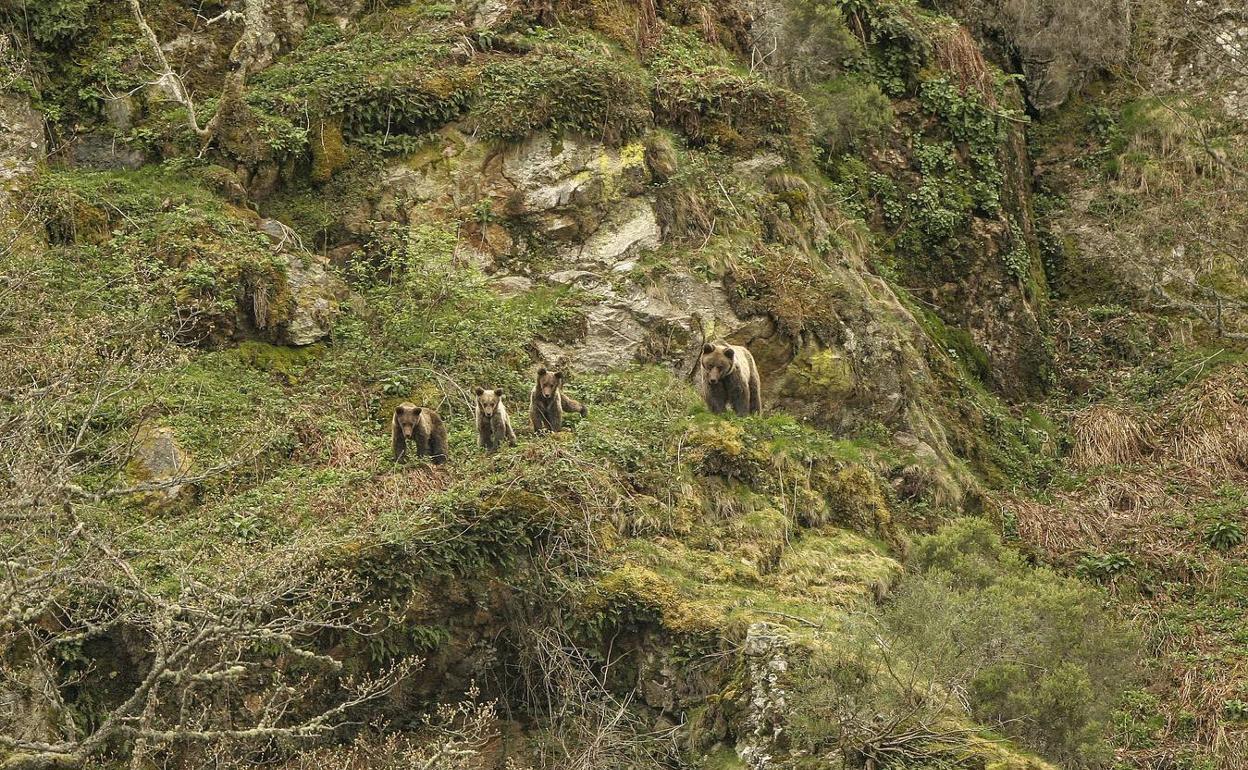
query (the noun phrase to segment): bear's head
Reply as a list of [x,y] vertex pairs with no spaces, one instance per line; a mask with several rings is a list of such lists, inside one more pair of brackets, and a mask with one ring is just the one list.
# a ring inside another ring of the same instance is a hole
[[549,371],[543,367],[538,369],[537,374],[537,383],[538,393],[541,398],[545,400],[550,400],[556,396],[558,389],[562,384],[563,380],[563,376],[561,372],[557,372]]
[[488,417],[492,417],[502,403],[503,391],[501,388],[490,390],[479,387],[476,388],[477,404],[479,410]]
[[401,431],[404,437],[408,439],[412,438],[417,425],[419,421],[422,409],[408,402],[400,403],[396,408],[393,419],[394,423]]
[[708,384],[716,384],[731,374],[735,365],[735,352],[732,346],[708,343],[704,346],[701,357],[701,363],[705,379]]

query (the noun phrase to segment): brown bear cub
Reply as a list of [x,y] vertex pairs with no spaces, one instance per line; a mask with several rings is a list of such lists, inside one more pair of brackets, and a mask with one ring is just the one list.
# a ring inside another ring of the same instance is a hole
[[743,346],[723,344],[705,344],[700,358],[702,378],[702,394],[707,407],[714,413],[722,413],[729,405],[741,416],[762,414],[761,382],[756,365],[751,353]]
[[405,401],[396,407],[392,422],[392,442],[395,460],[401,462],[407,454],[409,441],[415,440],[417,457],[429,456],[435,464],[444,464],[447,459],[447,432],[441,417],[436,410],[417,406]]
[[578,412],[582,417],[587,416],[588,410],[584,405],[565,395],[562,390],[563,376],[561,372],[548,371],[545,367],[538,369],[536,383],[531,392],[530,403],[530,416],[533,429],[536,433],[561,431],[564,412]]
[[504,391],[500,388],[489,390],[477,386],[476,391],[476,422],[480,446],[486,450],[493,451],[505,440],[513,447],[516,443],[516,436],[510,422],[503,400]]

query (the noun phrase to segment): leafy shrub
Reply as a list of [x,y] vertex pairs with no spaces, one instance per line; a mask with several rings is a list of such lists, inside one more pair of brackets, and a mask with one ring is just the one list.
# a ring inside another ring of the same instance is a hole
[[1118,695],[1129,682],[1137,639],[1132,630],[1105,610],[1101,592],[1048,570],[1029,568],[1016,553],[1004,546],[988,522],[966,518],[914,543],[909,566],[911,572],[886,612],[885,625],[910,648],[928,655],[937,678],[952,687],[967,687],[972,714],[1067,767],[1102,767],[1112,756],[1104,739]]
[[574,129],[616,143],[641,133],[650,123],[648,75],[630,58],[612,55],[606,45],[592,35],[578,34],[557,38],[547,35],[524,57],[504,59],[485,65],[473,102],[471,119],[479,134],[491,139],[508,140],[519,139],[536,130],[547,128],[554,130]]
[[1248,721],[1248,703],[1240,699],[1229,699],[1224,702],[1223,711],[1228,720],[1240,722]]
[[655,78],[654,99],[656,120],[677,128],[695,142],[714,143],[741,151],[769,142],[785,149],[794,141],[805,142],[809,138],[811,122],[809,108],[800,96],[760,77],[734,68],[723,53],[710,48],[689,32],[669,27],[663,29],[662,36],[647,65]]
[[912,222],[902,236],[902,245],[917,254],[942,247],[956,247],[958,235],[965,231],[974,207],[974,200],[969,188],[974,182],[968,169],[959,163],[956,148],[949,142],[917,142],[914,151],[922,177],[918,187],[906,197]]
[[856,76],[844,76],[823,83],[811,89],[806,96],[814,117],[815,139],[830,156],[854,149],[861,143],[877,136],[891,125],[893,118],[891,102],[880,90],[877,84]]
[[1110,579],[1134,566],[1134,562],[1129,556],[1119,553],[1087,555],[1081,561],[1077,570],[1084,575],[1099,580],[1105,580]]
[[977,209],[985,213],[994,213],[1000,207],[1000,190],[1004,182],[1004,175],[997,157],[1005,138],[1005,124],[977,90],[961,88],[942,76],[924,81],[920,87],[919,96],[923,108],[937,118],[953,140],[966,148],[968,163],[973,173],[968,186]]
[[302,123],[308,118],[342,115],[344,131],[349,133],[377,131],[419,133],[458,117],[466,108],[476,80],[473,71],[452,65],[451,48],[454,38],[446,25],[416,15],[408,19],[393,17],[390,26],[344,32],[325,24],[310,28],[298,48],[275,65],[254,76],[247,95],[248,103],[263,113],[275,114]]
[[866,69],[888,96],[899,97],[911,92],[920,72],[931,57],[930,42],[912,5],[904,0],[836,0],[836,4],[849,20],[851,29],[865,29],[869,55]]
[[0,7],[0,20],[12,24],[12,28],[27,31],[35,41],[49,47],[63,46],[91,28],[90,15],[97,0],[41,0],[30,3],[17,3],[15,8]]
[[1026,281],[1030,273],[1031,265],[1031,253],[1022,229],[1015,223],[1011,221],[1010,228],[1010,248],[1003,252],[1002,256],[1007,274],[1019,282]]
[[1244,529],[1238,523],[1227,520],[1220,520],[1212,523],[1207,527],[1204,534],[1205,540],[1211,547],[1221,550],[1229,550],[1243,543],[1245,539]]

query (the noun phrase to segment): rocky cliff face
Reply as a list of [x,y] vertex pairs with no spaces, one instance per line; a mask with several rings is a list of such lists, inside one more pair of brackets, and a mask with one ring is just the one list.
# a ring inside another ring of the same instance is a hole
[[7,73],[0,82],[0,221],[17,233],[24,229],[16,198],[21,195],[25,183],[38,164],[47,155],[42,117],[31,106],[29,95],[17,88],[25,71],[25,61],[14,49],[12,41],[7,37],[0,37],[0,63]]

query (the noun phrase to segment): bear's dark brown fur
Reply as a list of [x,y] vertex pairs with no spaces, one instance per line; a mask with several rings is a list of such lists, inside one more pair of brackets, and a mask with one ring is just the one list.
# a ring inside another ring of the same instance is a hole
[[587,416],[588,410],[584,405],[565,395],[562,390],[563,376],[561,372],[548,371],[545,367],[538,369],[536,383],[531,391],[530,406],[530,417],[533,430],[538,433],[559,431],[562,427],[564,412],[578,412],[582,417]]
[[431,409],[404,402],[396,407],[392,421],[392,445],[396,461],[402,461],[407,454],[409,441],[415,440],[417,457],[429,456],[436,465],[446,463],[448,452],[447,432],[441,417],[436,410]]
[[505,439],[513,447],[516,443],[516,436],[510,422],[503,400],[504,391],[500,388],[489,390],[479,387],[475,389],[476,397],[475,411],[480,447],[493,452]]
[[762,414],[761,382],[757,368],[751,353],[744,346],[708,343],[704,346],[700,357],[701,371],[701,393],[708,408],[714,413],[722,413],[729,405],[740,416]]

